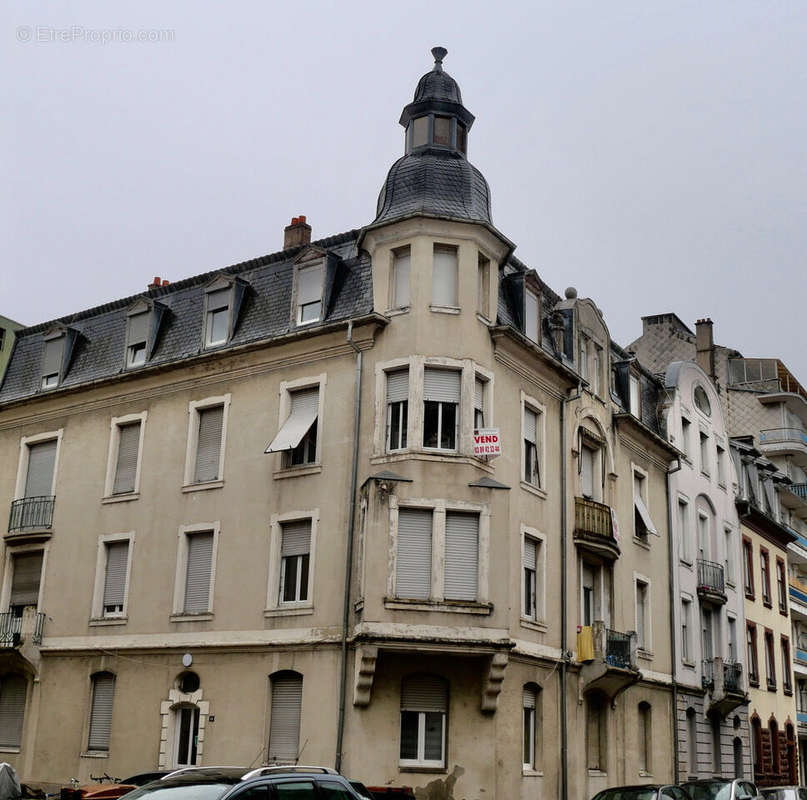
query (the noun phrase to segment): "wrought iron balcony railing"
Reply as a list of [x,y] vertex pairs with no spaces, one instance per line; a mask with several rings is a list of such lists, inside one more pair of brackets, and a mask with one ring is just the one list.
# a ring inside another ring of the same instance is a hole
[[24,497],[12,502],[10,511],[8,533],[18,533],[33,530],[49,530],[52,526],[55,497],[51,496]]
[[[40,612],[28,614],[24,611],[22,616],[17,615],[12,611],[0,613],[0,648],[10,648],[17,647],[30,636],[30,640],[33,644],[41,645],[45,619],[45,614]],[[36,609],[31,608],[31,613]]]
[[724,685],[725,692],[743,692],[742,673],[742,664],[735,661],[724,661],[723,665]]
[[631,635],[610,629],[606,629],[606,661],[611,666],[627,669],[632,669],[631,652]]
[[710,658],[702,660],[702,677],[701,681],[704,688],[714,687],[714,660]]
[[697,563],[698,573],[698,589],[706,592],[724,595],[725,589],[724,568],[721,564],[703,559],[698,559]]
[[797,484],[792,484],[789,488],[791,492],[799,497],[803,500],[807,501],[807,483],[795,483]]

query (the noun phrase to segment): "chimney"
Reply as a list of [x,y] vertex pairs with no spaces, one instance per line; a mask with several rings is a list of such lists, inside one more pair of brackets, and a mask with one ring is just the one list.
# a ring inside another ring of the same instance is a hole
[[154,277],[154,278],[152,283],[148,284],[147,288],[150,290],[155,288],[159,288],[162,284],[161,282],[161,278],[158,276]]
[[713,322],[710,318],[698,319],[696,325],[696,359],[697,363],[709,376],[714,381],[716,377],[715,374],[715,352],[713,332]]
[[311,240],[311,226],[306,223],[306,216],[302,215],[297,217],[293,217],[290,225],[286,226],[284,230],[284,249],[288,249],[308,245]]

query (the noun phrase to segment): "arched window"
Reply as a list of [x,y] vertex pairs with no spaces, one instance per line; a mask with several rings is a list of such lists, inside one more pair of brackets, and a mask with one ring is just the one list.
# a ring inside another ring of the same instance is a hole
[[271,686],[271,707],[268,761],[274,763],[296,763],[299,755],[299,743],[303,676],[293,671],[281,671],[270,676]]
[[755,774],[761,772],[762,768],[762,728],[760,719],[755,716],[751,722],[752,741],[754,758],[754,770]]
[[523,686],[523,726],[523,770],[528,771],[539,769],[539,756],[540,750],[539,737],[541,728],[540,689],[536,684],[530,683]]
[[686,710],[687,726],[688,752],[688,766],[690,778],[696,778],[698,773],[697,758],[697,735],[696,714],[695,709],[691,707]]
[[0,681],[0,746],[7,747],[21,747],[22,733],[26,700],[27,682],[23,676],[10,674],[3,677]]
[[649,703],[645,702],[641,702],[638,706],[638,736],[639,772],[649,774],[651,770],[651,754],[652,750],[651,735],[652,730],[651,707]]
[[744,776],[743,753],[742,742],[739,737],[735,737],[733,741],[734,771],[734,777],[741,780]]
[[722,772],[721,734],[721,722],[719,717],[715,717],[711,719],[712,737],[713,765],[713,773],[719,776]]
[[400,766],[444,767],[445,762],[446,723],[448,700],[448,685],[444,679],[436,675],[421,674],[406,677],[402,682],[401,697],[400,732]]
[[115,680],[115,676],[109,672],[98,672],[91,677],[92,687],[92,693],[88,740],[88,750],[104,752],[109,751]]
[[607,708],[604,698],[598,694],[587,696],[586,709],[586,735],[587,765],[588,769],[607,772]]
[[772,772],[776,773],[780,773],[780,752],[778,732],[778,726],[775,720],[771,719],[769,723],[769,731],[771,743],[771,748]]

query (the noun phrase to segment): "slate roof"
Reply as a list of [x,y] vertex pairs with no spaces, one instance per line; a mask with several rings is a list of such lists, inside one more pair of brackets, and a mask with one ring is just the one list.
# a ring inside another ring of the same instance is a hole
[[[293,260],[302,248],[296,248],[268,255],[190,278],[94,308],[20,330],[0,392],[0,404],[40,394],[43,333],[59,323],[78,333],[67,370],[59,387],[48,394],[124,373],[124,354],[127,326],[127,310],[138,298],[149,297],[166,307],[149,366],[178,362],[202,354],[202,333],[205,286],[218,274],[237,275],[247,286],[232,338],[225,346],[206,351],[214,352],[291,333],[297,329],[292,316]],[[372,272],[368,253],[357,250],[358,229],[311,243],[327,252],[334,269],[328,269],[323,296],[328,305],[323,321],[303,327],[310,329],[370,313],[372,309]]]
[[417,85],[414,95],[413,102],[434,101],[452,102],[462,105],[462,100],[460,88],[456,80],[443,70],[434,69],[423,75]]

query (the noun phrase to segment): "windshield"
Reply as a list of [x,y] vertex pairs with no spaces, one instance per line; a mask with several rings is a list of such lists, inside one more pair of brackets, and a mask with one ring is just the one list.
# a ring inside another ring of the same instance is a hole
[[595,796],[594,800],[656,800],[657,789],[653,788],[636,788],[622,789],[616,788],[602,791]]
[[686,793],[694,800],[730,800],[731,796],[731,783],[723,781],[714,781],[710,782],[685,784]]
[[164,785],[158,782],[154,782],[141,787],[123,796],[129,800],[137,800],[141,798],[145,800],[217,800],[231,788],[232,783],[192,783],[168,785]]

